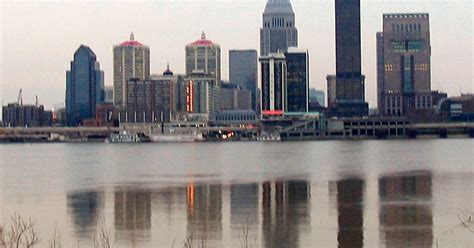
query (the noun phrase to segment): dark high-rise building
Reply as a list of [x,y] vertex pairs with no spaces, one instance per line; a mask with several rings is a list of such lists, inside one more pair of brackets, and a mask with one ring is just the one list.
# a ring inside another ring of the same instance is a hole
[[74,54],[74,61],[71,61],[71,69],[66,74],[66,120],[68,126],[76,126],[81,124],[84,119],[95,119],[96,115],[96,106],[104,101],[104,73],[100,70],[100,66],[96,56],[92,50],[87,46],[81,45]]
[[413,14],[383,14],[383,32],[377,34],[377,82],[378,104],[380,114],[385,115],[407,115],[411,111],[415,110],[430,109],[436,104],[431,96],[431,51],[430,38],[429,15],[421,13]]
[[285,54],[287,69],[286,99],[286,112],[309,112],[309,54],[307,50],[300,50],[291,46]]
[[261,91],[261,107],[262,113],[269,112],[280,111],[284,112],[285,110],[286,102],[285,93],[287,77],[287,68],[285,56],[283,53],[278,53],[274,54],[270,54],[266,56],[260,58],[262,78],[261,79],[262,84]]
[[295,15],[289,0],[268,0],[263,15],[263,28],[260,29],[260,56],[266,56],[271,53],[275,53],[279,51],[286,51],[290,47],[298,47],[298,34],[295,25]]
[[242,89],[251,91],[251,107],[252,110],[257,111],[257,82],[258,84],[257,70],[258,58],[256,50],[229,50],[229,72],[230,82],[239,85]]
[[335,0],[336,32],[336,104],[335,115],[340,116],[364,116],[368,115],[368,105],[365,101],[365,96],[364,77],[361,70],[361,32],[360,9],[360,0]]

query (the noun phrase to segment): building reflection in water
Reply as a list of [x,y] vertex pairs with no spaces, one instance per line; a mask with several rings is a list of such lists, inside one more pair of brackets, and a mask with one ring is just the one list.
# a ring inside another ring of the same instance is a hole
[[380,213],[379,214],[381,242],[384,242],[386,247],[432,247],[433,243],[433,230],[432,232],[433,219],[431,206],[432,188],[432,177],[430,172],[423,171],[383,176],[379,180]]
[[265,182],[262,186],[262,225],[263,247],[298,247],[300,239],[300,229],[305,228],[309,233],[310,219],[310,186],[308,182],[304,181],[278,181],[274,182]]
[[202,184],[202,185],[190,183],[187,187],[187,236],[192,236],[194,240],[205,247],[223,247],[222,240],[223,236],[222,225],[222,185],[216,184]]
[[364,238],[363,233],[363,200],[365,184],[364,180],[357,178],[351,178],[337,181],[337,199],[338,221],[338,233],[337,235],[338,247],[343,248],[349,247],[354,248],[363,247],[363,242]]
[[75,192],[67,194],[67,203],[69,215],[71,216],[74,224],[74,229],[76,233],[79,237],[88,237],[92,235],[95,231],[97,227],[99,218],[101,214],[102,210],[104,206],[104,193],[99,191],[92,191],[88,192]]
[[239,237],[245,229],[248,233],[253,236],[248,238],[254,239],[257,231],[258,221],[258,206],[259,188],[258,184],[237,184],[235,185],[231,185],[230,190],[230,199],[231,231],[234,237]]
[[114,222],[117,239],[125,239],[132,242],[137,242],[151,239],[150,238],[151,218],[151,192],[147,190],[128,188],[117,188],[114,193]]

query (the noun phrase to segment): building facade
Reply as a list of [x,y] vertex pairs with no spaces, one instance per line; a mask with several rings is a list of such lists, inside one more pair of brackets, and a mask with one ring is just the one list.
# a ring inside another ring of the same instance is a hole
[[216,114],[220,111],[220,88],[216,82],[214,77],[210,77],[205,74],[191,74],[186,77],[185,82],[186,92],[185,90],[186,102],[186,113],[191,114],[202,114],[206,115],[208,119],[213,119]]
[[329,75],[326,77],[327,83],[327,96],[328,108],[330,108],[331,109],[336,107],[336,75]]
[[258,76],[258,56],[256,50],[229,50],[229,72],[230,82],[238,85],[244,90],[249,90],[251,93],[251,109],[257,112],[257,105]]
[[378,106],[380,114],[401,116],[412,110],[423,109],[429,109],[433,107],[433,100],[431,90],[431,53],[430,34],[429,15],[424,13],[417,13],[413,14],[383,14],[383,32],[377,34],[377,78]]
[[184,76],[180,75],[174,75],[169,68],[161,75],[151,75],[148,80],[134,79],[130,79],[127,83],[127,93],[128,91],[127,101],[125,107],[120,113],[120,121],[127,123],[138,123],[168,122],[172,120],[174,115],[183,109],[182,104],[183,98],[181,95],[183,91],[184,80]]
[[284,52],[287,51],[288,47],[298,47],[298,32],[295,25],[295,15],[289,0],[268,0],[263,15],[263,26],[260,30],[260,55],[265,56],[280,51]]
[[194,74],[204,74],[214,79],[218,86],[221,81],[221,51],[220,46],[207,39],[205,33],[203,32],[200,40],[197,40],[187,45],[185,49],[186,71],[186,75],[190,76]]
[[114,104],[119,107],[124,107],[127,101],[127,81],[133,78],[143,80],[149,79],[150,73],[150,51],[149,47],[135,40],[133,32],[131,33],[129,41],[126,41],[113,47],[113,55],[114,65],[113,69],[114,73]]
[[287,112],[309,112],[309,54],[307,50],[298,49],[291,46],[285,54],[287,69],[286,101],[286,108],[285,108]]
[[287,82],[287,68],[285,56],[283,53],[278,53],[274,54],[270,54],[267,56],[260,57],[261,69],[261,80],[262,84],[261,89],[261,107],[262,113],[272,111],[281,111],[285,112],[286,102],[286,91],[285,93]]
[[326,106],[325,103],[325,95],[324,91],[311,88],[309,91],[309,111],[311,111],[311,112],[320,110]]
[[364,116],[368,115],[368,105],[365,101],[365,82],[361,69],[361,32],[360,9],[360,0],[335,0],[336,29],[336,108],[334,114],[338,116],[346,117],[355,116]]
[[220,90],[221,91],[220,98],[221,110],[253,110],[252,99],[252,94],[251,90],[243,89],[240,85],[228,83],[222,83]]
[[51,112],[45,111],[42,105],[38,106],[34,105],[23,105],[16,103],[12,103],[2,107],[2,117],[3,125],[7,127],[34,127],[49,126],[51,123],[50,119],[52,119]]
[[100,70],[100,65],[94,52],[87,46],[82,45],[76,50],[74,57],[74,61],[71,61],[70,70],[66,72],[66,121],[68,126],[75,126],[80,125],[86,119],[94,119],[95,117],[96,106],[102,103],[104,98],[104,72]]

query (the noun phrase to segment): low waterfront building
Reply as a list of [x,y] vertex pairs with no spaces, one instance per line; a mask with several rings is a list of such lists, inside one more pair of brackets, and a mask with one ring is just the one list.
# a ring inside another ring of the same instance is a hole
[[213,122],[214,125],[219,126],[242,126],[255,125],[259,124],[259,121],[256,113],[252,110],[225,110],[227,111],[222,111],[215,116],[215,120]]
[[9,127],[39,127],[51,125],[52,117],[52,112],[44,110],[44,106],[28,105],[24,105],[16,103],[12,103],[2,107],[2,115],[3,125]]
[[440,115],[443,121],[474,121],[474,94],[462,94],[461,96],[446,98],[439,101],[436,107],[438,112]]

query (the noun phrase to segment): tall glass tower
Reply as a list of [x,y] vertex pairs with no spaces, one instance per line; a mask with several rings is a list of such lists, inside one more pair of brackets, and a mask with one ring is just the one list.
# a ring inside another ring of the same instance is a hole
[[368,105],[365,101],[365,88],[364,84],[365,78],[362,74],[361,63],[361,39],[360,0],[335,0],[335,6],[336,28],[336,102],[337,106],[336,115],[344,117],[357,116],[364,116],[368,114]]
[[71,61],[71,69],[66,74],[66,121],[68,126],[76,126],[81,124],[83,120],[88,119],[95,118],[97,104],[102,103],[104,98],[104,72],[100,70],[100,66],[94,53],[88,46],[81,45],[74,54],[74,61]]
[[298,47],[298,34],[295,25],[295,15],[289,0],[268,0],[263,15],[263,26],[260,30],[260,56],[267,56],[271,53],[275,53],[279,51],[286,52],[289,47]]

